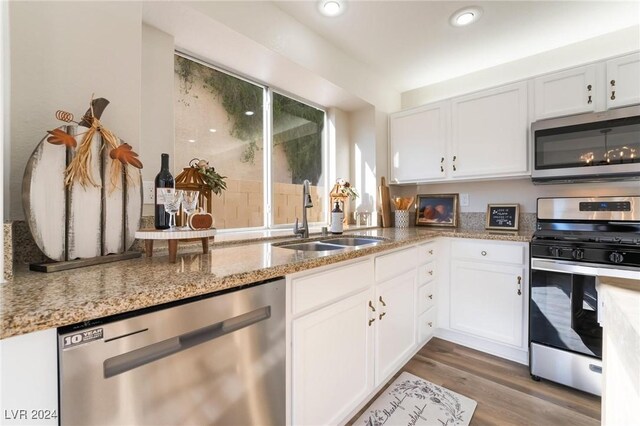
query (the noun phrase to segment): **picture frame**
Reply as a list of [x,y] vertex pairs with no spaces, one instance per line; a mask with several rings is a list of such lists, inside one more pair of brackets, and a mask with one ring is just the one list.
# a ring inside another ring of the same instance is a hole
[[519,204],[515,203],[516,204],[488,204],[487,207],[485,230],[517,231],[519,226]]
[[416,226],[457,227],[458,223],[459,198],[459,194],[422,194],[417,196],[416,207]]

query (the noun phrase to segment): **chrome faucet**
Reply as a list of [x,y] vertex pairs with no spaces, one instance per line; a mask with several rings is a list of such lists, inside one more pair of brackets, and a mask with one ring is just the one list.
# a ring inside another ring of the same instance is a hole
[[303,183],[302,206],[302,227],[299,227],[298,219],[297,217],[294,227],[294,234],[302,238],[309,238],[309,228],[306,209],[314,207],[311,199],[309,185],[310,187],[310,181],[305,179]]

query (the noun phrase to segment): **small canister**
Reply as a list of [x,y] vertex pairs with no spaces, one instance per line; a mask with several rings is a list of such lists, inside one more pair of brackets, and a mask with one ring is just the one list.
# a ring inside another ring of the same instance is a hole
[[396,210],[395,213],[395,227],[398,228],[408,228],[409,226],[409,211],[407,210]]

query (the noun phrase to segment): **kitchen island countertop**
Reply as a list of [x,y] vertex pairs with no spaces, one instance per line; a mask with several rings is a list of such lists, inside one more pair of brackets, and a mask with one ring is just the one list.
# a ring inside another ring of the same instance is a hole
[[0,339],[45,329],[73,324],[224,290],[380,252],[422,242],[437,237],[453,237],[508,241],[529,242],[533,232],[499,233],[480,230],[422,228],[379,228],[356,231],[348,235],[383,237],[387,239],[383,244],[324,255],[312,251],[304,252],[275,247],[269,241],[253,241],[246,243],[215,244],[207,254],[198,253],[197,245],[190,251],[178,252],[177,263],[169,263],[167,255],[136,259],[47,274],[17,269],[13,279],[0,286]]

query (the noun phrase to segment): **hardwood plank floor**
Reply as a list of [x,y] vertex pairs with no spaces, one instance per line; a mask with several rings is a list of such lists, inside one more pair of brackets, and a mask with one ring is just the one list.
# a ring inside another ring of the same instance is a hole
[[[537,425],[544,426],[567,425],[594,426],[600,424],[600,398],[543,380],[536,382],[531,379],[526,366],[439,339],[433,338],[385,385],[381,393],[403,370],[451,390],[476,400],[477,406],[471,421],[471,426],[486,425]],[[352,425],[366,408],[366,407],[347,424]]]

